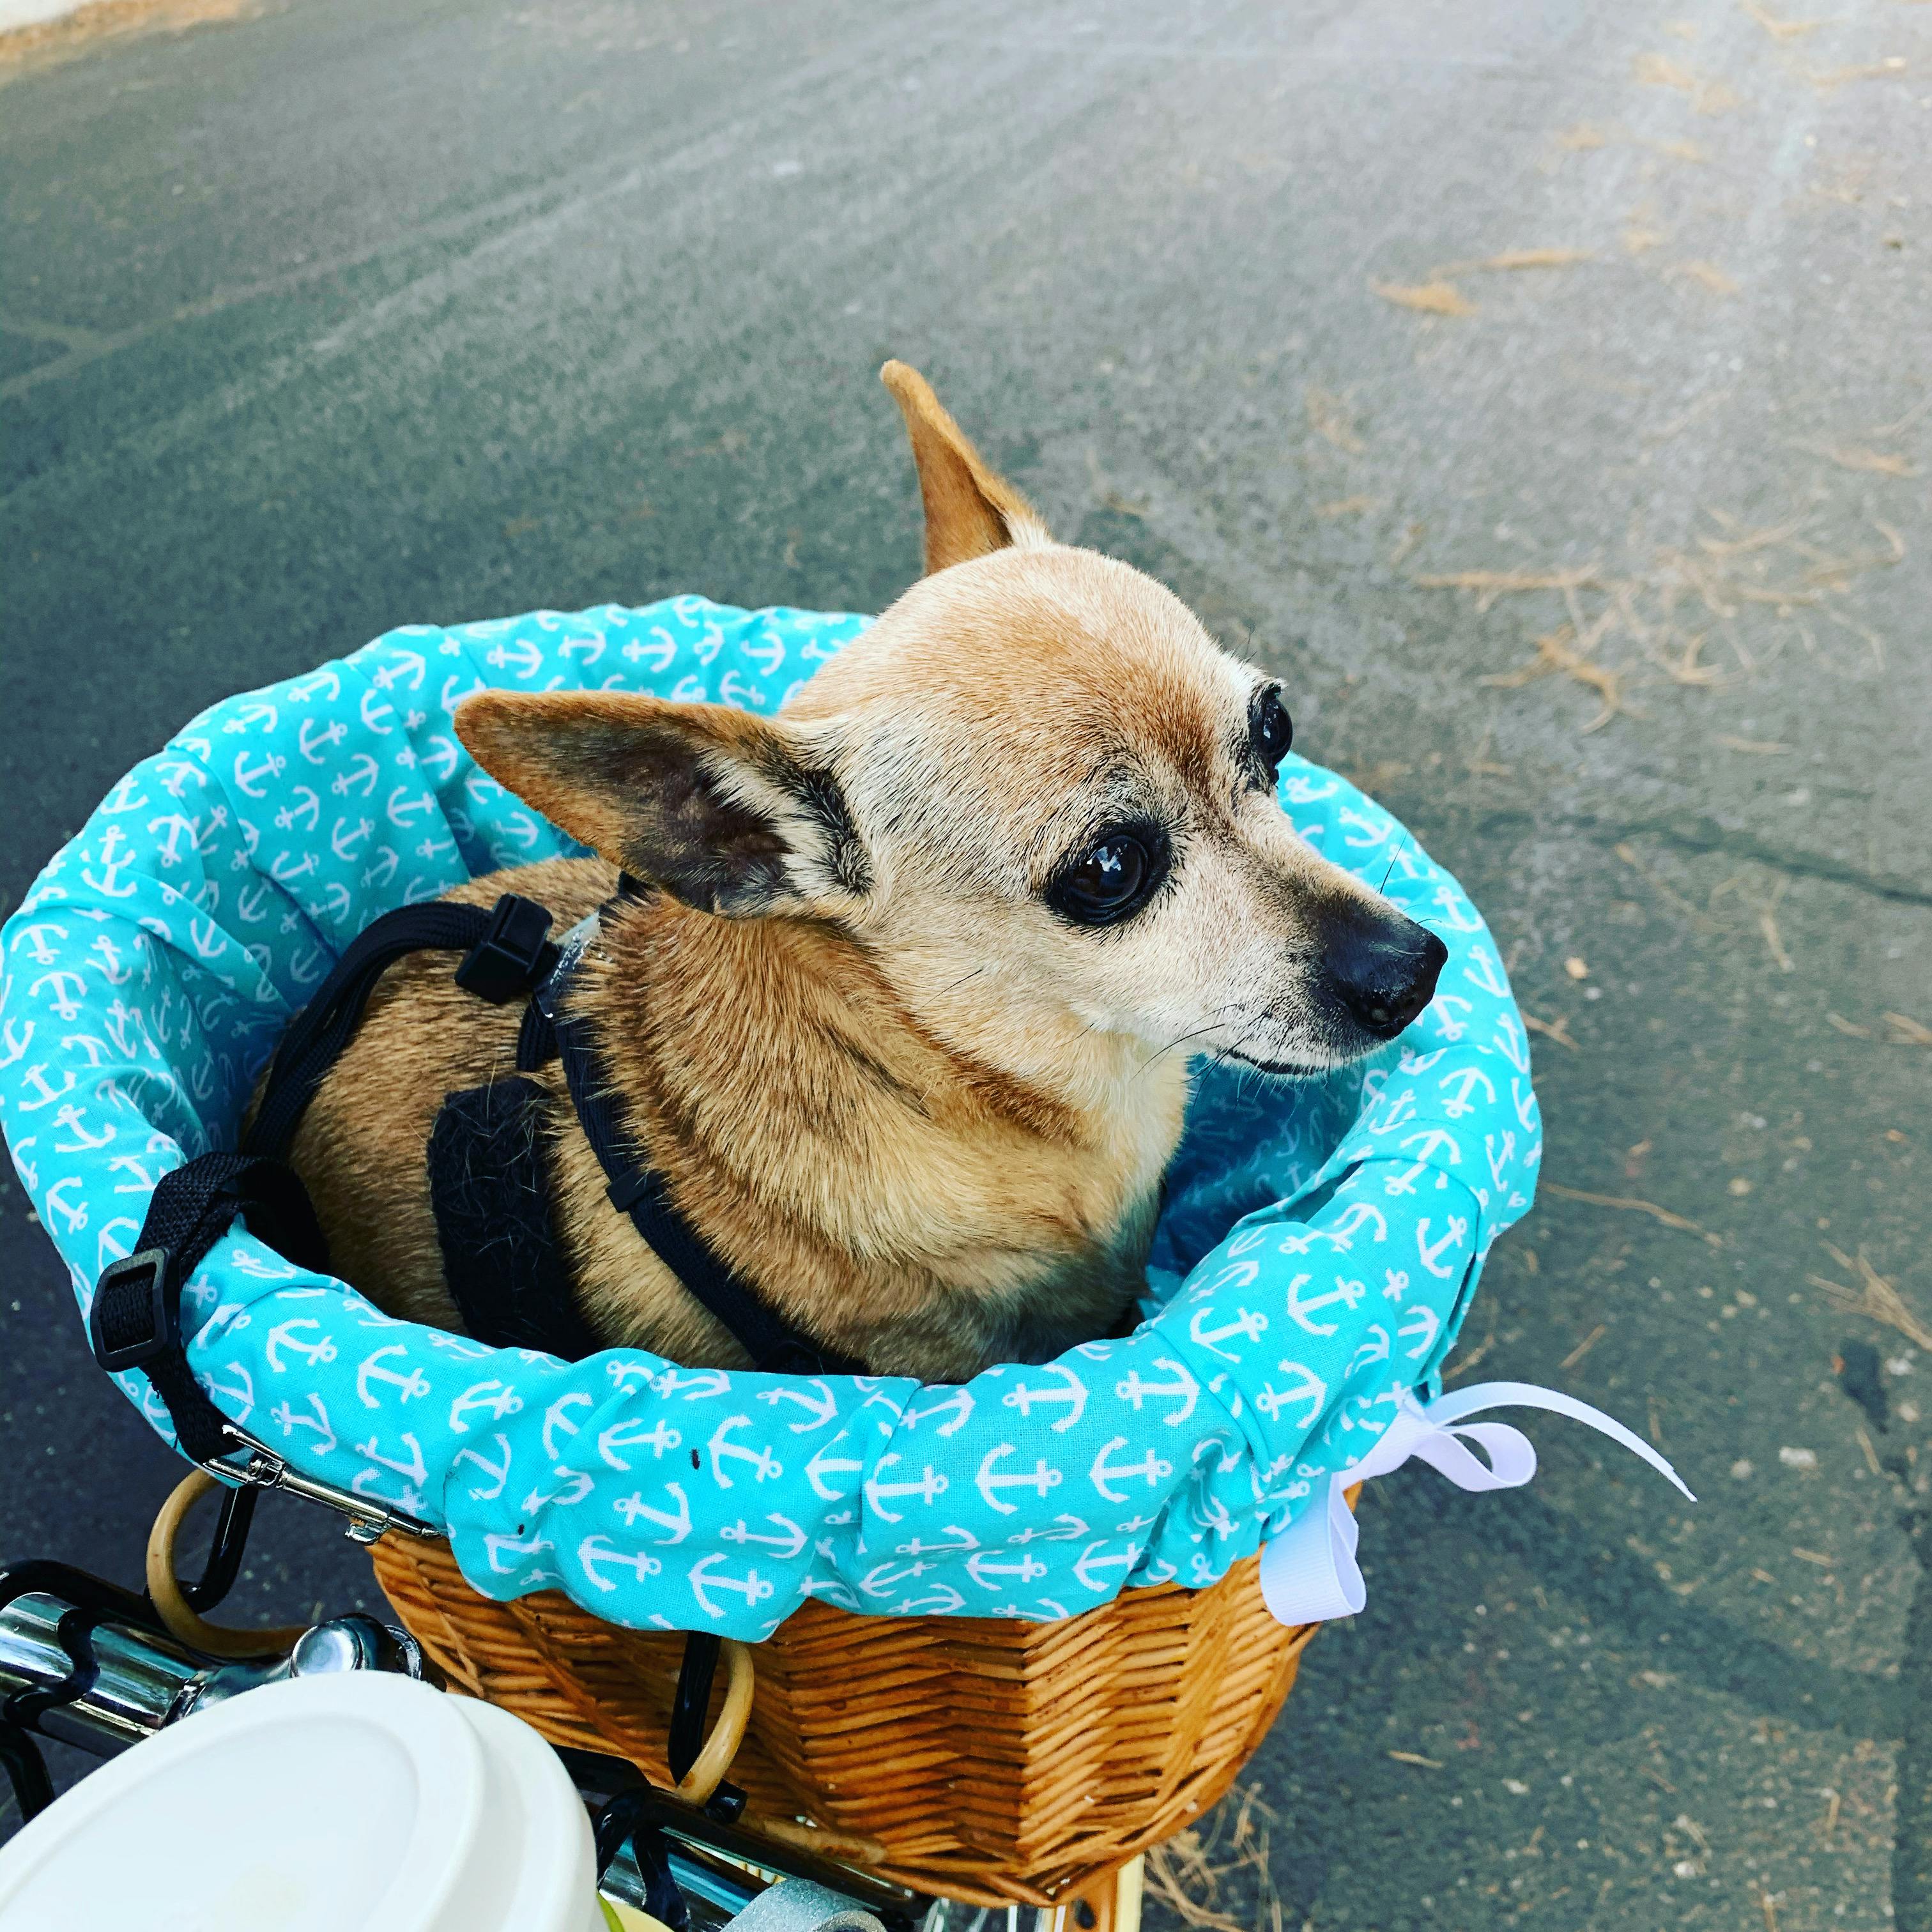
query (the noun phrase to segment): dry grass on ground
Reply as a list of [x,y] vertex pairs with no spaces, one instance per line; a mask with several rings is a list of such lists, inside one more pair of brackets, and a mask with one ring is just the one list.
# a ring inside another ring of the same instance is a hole
[[94,0],[66,16],[0,32],[0,85],[28,71],[56,65],[93,51],[106,44],[147,34],[182,32],[196,26],[233,20],[260,10],[260,0]]

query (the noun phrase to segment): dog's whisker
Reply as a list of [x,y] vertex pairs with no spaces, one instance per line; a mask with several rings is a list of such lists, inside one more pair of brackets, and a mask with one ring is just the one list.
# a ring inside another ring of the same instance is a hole
[[969,981],[983,974],[988,968],[982,965],[971,969],[949,985],[939,989],[934,997],[937,998],[944,998]]
[[1236,1068],[1235,1096],[1238,1100],[1245,1098],[1250,1080],[1258,1084],[1261,1078],[1260,1072],[1250,1063],[1234,1058],[1229,1048],[1216,1049],[1209,1057],[1210,1064],[1219,1066],[1234,1065]]
[[1142,1078],[1176,1046],[1184,1043],[1186,1039],[1199,1036],[1196,1035],[1187,1035],[1178,1040],[1169,1042],[1148,1059],[1132,1076],[1128,1084],[1131,1085]]
[[[1226,1015],[1225,1009],[1205,1024],[1178,1036],[1153,1054],[1134,1076],[1136,1081],[1168,1053],[1189,1040],[1199,1038],[1213,1031],[1223,1022]],[[1212,1057],[1219,1059],[1224,1056],[1218,1052]]]
[[1384,889],[1397,860],[1401,856],[1405,847],[1413,842],[1412,836],[1404,828],[1402,840],[1391,850],[1383,879],[1378,884],[1377,889],[1378,892]]

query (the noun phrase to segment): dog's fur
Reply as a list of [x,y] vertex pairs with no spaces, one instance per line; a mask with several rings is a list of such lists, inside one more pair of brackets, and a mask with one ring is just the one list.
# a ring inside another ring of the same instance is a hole
[[[1040,1359],[1114,1328],[1138,1290],[1162,1173],[1180,1137],[1192,1054],[1214,1053],[1290,1075],[1324,1072],[1378,1046],[1398,1028],[1384,1011],[1370,1026],[1336,994],[1338,958],[1408,976],[1402,1018],[1432,989],[1440,944],[1294,836],[1250,723],[1264,678],[1222,652],[1172,593],[1128,566],[1056,543],[1022,496],[990,472],[918,375],[896,363],[884,372],[910,428],[926,514],[926,576],[766,721],[728,708],[609,693],[478,694],[459,709],[458,731],[485,770],[602,856],[550,862],[471,883],[450,898],[486,905],[506,888],[544,902],[562,929],[611,897],[620,866],[657,889],[608,917],[572,985],[644,1155],[707,1240],[802,1330],[882,1372],[951,1382],[1000,1360]],[[392,1312],[454,1328],[426,1178],[424,1144],[446,1094],[509,1072],[520,1008],[490,1008],[454,986],[447,956],[420,954],[391,970],[292,1144],[342,1273]],[[599,1337],[697,1365],[740,1366],[744,1356],[616,1211],[551,1066],[553,1211],[582,1311]],[[1071,856],[1124,823],[1172,849],[1166,876],[1142,911],[1112,926],[1076,925],[1048,898]]]

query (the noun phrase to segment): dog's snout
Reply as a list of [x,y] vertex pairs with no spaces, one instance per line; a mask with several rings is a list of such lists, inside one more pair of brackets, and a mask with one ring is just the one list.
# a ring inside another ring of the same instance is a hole
[[1328,968],[1338,998],[1361,1028],[1379,1038],[1392,1039],[1412,1023],[1432,999],[1440,970],[1448,957],[1447,947],[1433,932],[1406,919],[1350,927],[1331,940],[1328,952]]

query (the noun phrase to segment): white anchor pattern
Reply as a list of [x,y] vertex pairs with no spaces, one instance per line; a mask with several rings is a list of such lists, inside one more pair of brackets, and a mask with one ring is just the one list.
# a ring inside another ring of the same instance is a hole
[[[241,1231],[217,1246],[184,1296],[194,1368],[224,1409],[303,1468],[444,1526],[470,1581],[501,1599],[555,1586],[613,1622],[764,1636],[807,1596],[862,1612],[1062,1618],[1138,1583],[1212,1582],[1366,1452],[1410,1388],[1433,1391],[1490,1244],[1530,1205],[1541,1139],[1525,1030],[1490,934],[1459,888],[1384,812],[1337,776],[1291,756],[1280,796],[1300,835],[1438,929],[1451,950],[1436,1002],[1391,1048],[1324,1084],[1288,1090],[1204,1072],[1170,1180],[1138,1333],[947,1388],[880,1378],[792,1378],[687,1370],[631,1350],[568,1364],[394,1322],[340,1282],[299,1271]],[[87,1310],[99,1269],[131,1250],[155,1180],[183,1159],[231,1142],[259,1067],[346,942],[373,917],[482,872],[576,849],[474,766],[451,728],[453,706],[478,688],[633,688],[769,710],[867,620],[781,609],[748,613],[688,596],[652,605],[397,632],[309,675],[215,705],[119,782],[0,932],[0,1114],[17,1168]],[[164,1437],[168,1419],[142,1376],[124,1374],[122,1387]]]

